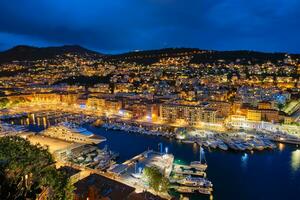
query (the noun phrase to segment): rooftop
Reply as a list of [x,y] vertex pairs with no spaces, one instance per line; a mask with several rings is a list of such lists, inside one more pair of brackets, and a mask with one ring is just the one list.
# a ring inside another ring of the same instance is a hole
[[106,197],[113,200],[114,199],[118,200],[119,199],[130,199],[129,196],[135,190],[134,188],[113,180],[100,175],[95,174],[91,174],[91,175],[81,180],[74,184],[75,188],[76,186],[75,194],[77,198],[75,199],[83,199],[85,200],[92,195],[96,199],[98,199]]

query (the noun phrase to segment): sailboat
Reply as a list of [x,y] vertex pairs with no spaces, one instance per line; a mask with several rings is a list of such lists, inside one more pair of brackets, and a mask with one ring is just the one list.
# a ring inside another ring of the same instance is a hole
[[208,165],[205,163],[200,162],[202,161],[202,152],[204,155],[204,151],[202,147],[200,145],[200,160],[198,161],[193,161],[190,163],[190,167],[194,168],[201,171],[205,171],[206,170]]

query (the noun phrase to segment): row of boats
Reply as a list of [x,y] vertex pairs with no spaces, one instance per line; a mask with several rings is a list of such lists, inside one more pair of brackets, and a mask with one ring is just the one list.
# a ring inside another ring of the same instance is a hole
[[104,149],[99,149],[98,147],[94,146],[87,145],[84,150],[85,151],[80,152],[79,155],[74,155],[68,160],[79,165],[91,168],[96,169],[102,170],[107,169],[114,164],[115,164],[114,160],[119,156],[119,154],[108,150],[107,146],[104,147]]
[[236,134],[215,134],[207,136],[208,135],[204,135],[201,137],[192,137],[187,140],[183,140],[182,142],[189,143],[196,143],[203,146],[213,149],[219,148],[220,149],[225,151],[230,149],[238,151],[244,151],[248,150],[250,151],[257,150],[272,149],[276,148],[276,145],[272,142],[270,138],[258,135],[254,135],[243,133],[238,133]]
[[[230,149],[238,151],[244,151],[248,150],[251,151],[256,150],[273,149],[277,147],[268,137],[264,137],[256,135],[252,135],[244,133],[238,133],[233,135],[227,134],[214,134],[206,136],[198,137],[190,137],[187,139],[181,141],[185,143],[196,143],[202,146],[208,147],[214,149],[218,148],[219,149],[226,151]],[[154,130],[150,130],[142,126],[137,126],[120,123],[105,123],[101,126],[104,128],[114,130],[120,130],[125,131],[131,133],[137,133],[141,134],[158,136],[171,137],[175,137],[176,135],[175,133],[171,132]]]
[[285,134],[279,133],[275,133],[277,134],[273,134],[269,136],[270,140],[277,142],[286,143],[291,144],[300,145],[300,138],[298,136]]
[[224,142],[231,148],[231,149],[243,151],[248,150],[252,151],[253,150],[257,150],[272,149],[276,148],[276,145],[269,140],[264,138],[259,138],[261,139],[256,138],[251,140],[232,139],[231,140],[229,139]]

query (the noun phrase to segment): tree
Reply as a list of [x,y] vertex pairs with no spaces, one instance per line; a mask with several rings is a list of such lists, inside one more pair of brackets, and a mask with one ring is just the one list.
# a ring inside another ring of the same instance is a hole
[[0,101],[0,108],[5,108],[9,102],[10,101],[6,98],[1,98]]
[[168,190],[169,180],[165,177],[163,175],[159,170],[158,168],[154,167],[145,167],[143,171],[144,175],[148,182],[150,187],[156,191],[164,192]]
[[284,104],[280,103],[278,105],[278,109],[281,110],[284,108]]
[[68,178],[63,172],[57,171],[54,165],[54,160],[48,150],[38,145],[31,145],[28,140],[16,136],[0,137],[0,177],[2,181],[0,183],[0,199],[16,199],[35,198],[44,188],[48,188],[51,193],[49,193],[49,199],[68,199],[72,198],[70,191],[71,187],[70,187]]

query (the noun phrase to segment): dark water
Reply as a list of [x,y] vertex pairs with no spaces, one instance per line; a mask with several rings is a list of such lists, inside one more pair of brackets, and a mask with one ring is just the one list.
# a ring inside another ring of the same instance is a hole
[[[300,149],[295,146],[285,145],[280,144],[278,150],[269,151],[255,152],[254,154],[248,153],[247,154],[228,151],[226,152],[217,150],[213,151],[205,150],[205,154],[208,165],[207,173],[208,177],[214,184],[214,188],[213,199],[222,200],[293,200],[300,199]],[[118,162],[122,162],[140,153],[148,148],[158,150],[158,143],[162,143],[169,148],[169,151],[175,155],[175,159],[187,163],[199,159],[199,147],[196,145],[179,143],[175,140],[166,139],[159,137],[134,134],[121,131],[107,131],[101,128],[89,127],[87,128],[95,133],[106,137],[108,141],[101,145],[107,144],[111,150],[121,153]],[[190,199],[210,199],[202,195],[192,195]]]
[[[274,150],[251,153],[240,153],[229,151],[226,152],[217,150],[211,151],[205,148],[205,156],[208,164],[207,175],[208,179],[211,180],[214,185],[213,199],[220,200],[300,200],[300,148],[290,145],[278,144],[278,149]],[[148,149],[158,150],[158,143],[163,143],[164,147],[168,147],[170,153],[174,154],[176,160],[182,162],[188,163],[199,159],[199,148],[197,145],[180,143],[173,139],[173,140],[155,136],[148,136],[129,133],[122,131],[107,131],[102,128],[96,128],[91,126],[87,126],[88,129],[96,134],[106,137],[107,141],[99,145],[107,145],[112,150],[119,153],[121,157],[116,161],[120,163]],[[44,125],[38,124],[32,125],[30,122],[29,130],[38,131],[44,129]],[[199,194],[198,195],[188,196],[192,199],[208,199],[210,198]],[[16,120],[15,124],[20,124]]]

